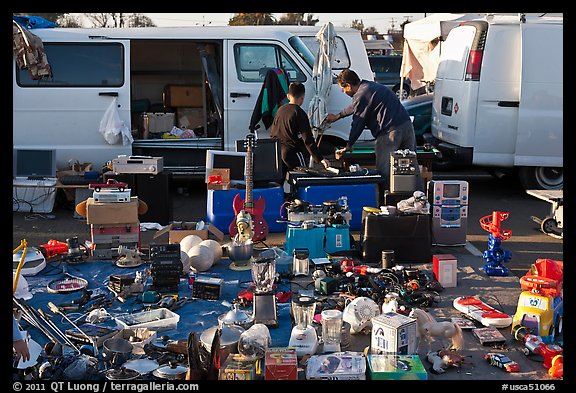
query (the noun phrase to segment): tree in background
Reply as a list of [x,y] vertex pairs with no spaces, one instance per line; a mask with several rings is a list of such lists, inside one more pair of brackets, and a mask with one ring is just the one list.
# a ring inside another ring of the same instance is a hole
[[254,25],[271,25],[275,24],[275,17],[270,13],[236,13],[229,21],[228,25],[231,26]]
[[360,20],[354,19],[356,20],[352,20],[350,27],[359,30],[363,36],[370,35],[378,35],[379,33],[375,26],[365,27],[365,26],[362,20]]
[[99,27],[105,28],[110,27],[154,27],[155,25],[151,19],[143,14],[133,13],[88,13],[83,15],[92,23],[92,27],[98,28]]
[[[309,13],[308,14],[302,13],[286,13],[278,19],[276,24],[281,25],[294,25],[311,26],[315,26],[319,19],[314,19],[314,15]],[[307,15],[305,20],[304,16]]]
[[70,28],[79,28],[83,27],[83,25],[80,17],[74,16],[70,14],[64,14],[62,17],[58,18],[57,23],[59,27]]

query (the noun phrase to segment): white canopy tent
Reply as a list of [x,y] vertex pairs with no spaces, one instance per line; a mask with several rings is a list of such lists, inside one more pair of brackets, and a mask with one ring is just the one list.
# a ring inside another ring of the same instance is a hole
[[402,85],[404,78],[409,78],[411,82],[411,88],[415,90],[425,85],[434,81],[439,62],[441,47],[441,43],[447,36],[450,30],[465,21],[482,18],[482,14],[436,13],[422,19],[409,23],[404,26],[404,39],[403,56],[401,69]]

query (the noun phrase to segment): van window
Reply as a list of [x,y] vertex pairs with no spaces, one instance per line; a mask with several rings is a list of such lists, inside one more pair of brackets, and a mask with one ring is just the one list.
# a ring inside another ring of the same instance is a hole
[[[336,35],[335,44],[335,48],[331,66],[332,69],[337,70],[342,70],[350,67],[351,62],[348,53],[344,40],[340,37]],[[315,57],[317,55],[319,48],[319,42],[315,36],[300,36],[301,39]]]
[[456,80],[464,80],[464,75],[466,68],[468,57],[476,32],[476,27],[472,26],[459,26],[450,31],[443,46],[437,73],[437,78],[442,78]]
[[263,83],[268,68],[283,68],[286,72],[290,82],[298,81],[299,82],[306,82],[306,76],[298,67],[285,51],[274,45],[246,44],[236,44],[234,48],[235,60],[237,75],[239,80],[245,82],[252,82]]
[[83,43],[45,43],[44,46],[48,62],[52,68],[53,78],[40,80],[32,80],[27,70],[17,70],[17,84],[22,87],[121,87],[124,83],[124,49],[122,44],[116,43],[87,44]]

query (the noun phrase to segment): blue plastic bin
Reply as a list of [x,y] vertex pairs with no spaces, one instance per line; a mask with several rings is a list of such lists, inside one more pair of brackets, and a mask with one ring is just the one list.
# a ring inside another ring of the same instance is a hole
[[357,231],[361,229],[362,223],[362,212],[364,206],[374,207],[378,207],[378,185],[374,183],[372,184],[353,184],[326,186],[325,185],[319,186],[314,185],[303,187],[298,189],[298,198],[315,205],[321,204],[327,201],[336,200],[343,196],[347,196],[348,207],[352,217],[350,224],[350,230]]
[[[207,199],[207,221],[214,225],[225,234],[229,234],[229,225],[235,219],[235,215],[233,205],[233,201],[236,195],[240,194],[241,199],[245,200],[245,189],[231,189],[229,190],[208,190]],[[286,222],[276,222],[281,219],[281,208],[284,202],[284,192],[282,187],[261,188],[255,188],[252,193],[253,201],[257,200],[262,196],[265,202],[265,210],[263,216],[268,225],[268,233],[277,233],[286,231]]]

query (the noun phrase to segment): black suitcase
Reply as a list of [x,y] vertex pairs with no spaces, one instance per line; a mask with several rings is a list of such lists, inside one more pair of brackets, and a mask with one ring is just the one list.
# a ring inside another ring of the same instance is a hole
[[381,266],[382,250],[394,250],[394,256],[395,264],[420,264],[432,262],[431,239],[429,219],[429,214],[396,215],[392,216],[373,214],[365,214],[362,221],[361,240],[362,257],[364,262]]

